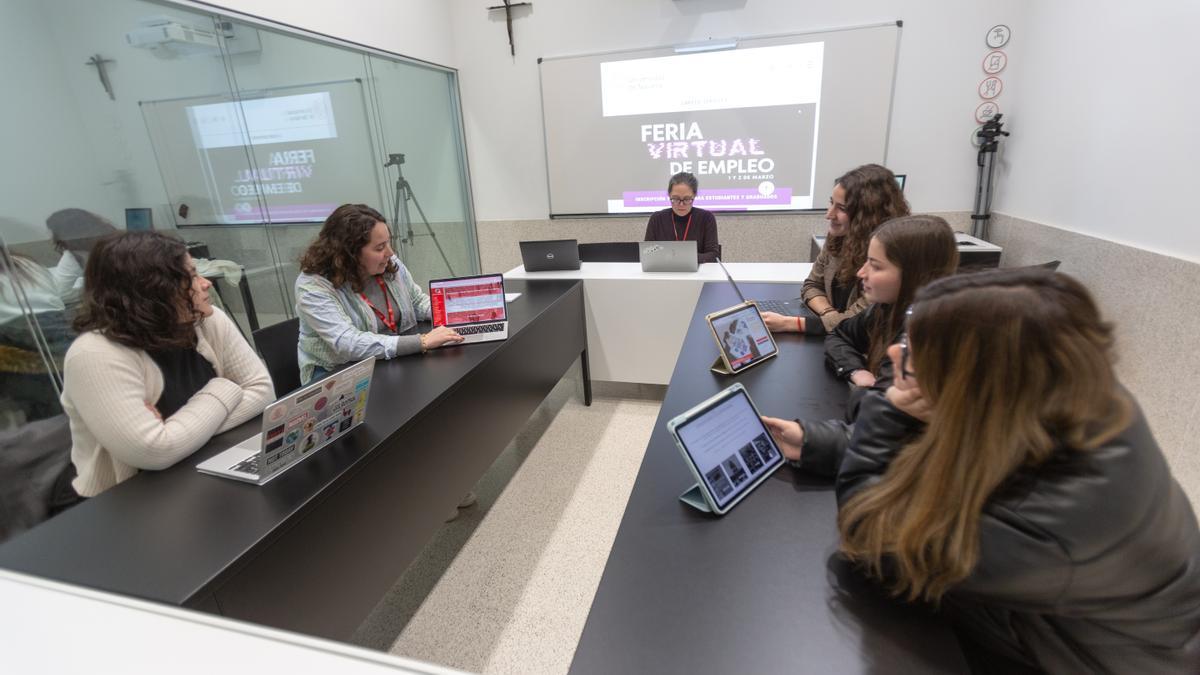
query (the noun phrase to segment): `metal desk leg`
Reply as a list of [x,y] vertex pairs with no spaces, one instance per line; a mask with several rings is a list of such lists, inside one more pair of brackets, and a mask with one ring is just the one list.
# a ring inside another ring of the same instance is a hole
[[251,340],[251,336],[245,332],[237,321],[232,311],[229,309],[228,304],[221,291],[220,282],[223,277],[206,277],[211,282],[213,290],[216,291],[217,295],[226,314],[235,325],[239,331],[248,341]]
[[244,268],[238,285],[244,305],[250,327],[252,332],[260,330],[260,328],[254,304]]
[[586,407],[592,405],[592,385],[590,373],[590,367],[588,359],[588,352],[585,348],[581,353],[580,361],[584,392],[584,401]]

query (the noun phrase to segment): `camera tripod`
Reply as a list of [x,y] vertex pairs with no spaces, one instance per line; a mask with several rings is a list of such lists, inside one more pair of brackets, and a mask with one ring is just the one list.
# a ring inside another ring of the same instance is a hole
[[[393,206],[393,222],[405,231],[401,241],[410,247],[414,244],[416,236],[427,236],[431,238],[451,277],[456,276],[454,271],[415,194],[411,186],[403,174],[402,166],[405,162],[405,155],[401,153],[393,153],[388,155],[388,161],[384,164],[384,168],[395,165],[397,169],[397,176]],[[410,200],[414,203],[424,225],[426,232],[419,235],[413,232],[410,212],[408,206]]]
[[975,133],[980,145],[977,158],[977,181],[974,208],[971,218],[972,222],[971,235],[986,240],[988,239],[993,186],[995,155],[999,145],[999,137],[1011,135],[1003,129],[1002,114],[997,114],[989,120]]

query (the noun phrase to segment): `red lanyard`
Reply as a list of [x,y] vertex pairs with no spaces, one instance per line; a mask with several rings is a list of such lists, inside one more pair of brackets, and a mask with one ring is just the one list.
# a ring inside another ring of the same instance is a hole
[[374,312],[379,320],[389,329],[394,333],[398,331],[388,291],[382,278],[377,276],[376,278],[385,301],[387,312],[386,318],[379,309],[374,306],[364,293],[360,293],[361,297]]
[[[683,236],[683,240],[686,240],[689,231],[693,213],[689,212],[688,219],[685,227],[685,231]],[[673,230],[675,237],[675,241],[681,241],[674,219],[673,214],[672,215],[672,220]]]

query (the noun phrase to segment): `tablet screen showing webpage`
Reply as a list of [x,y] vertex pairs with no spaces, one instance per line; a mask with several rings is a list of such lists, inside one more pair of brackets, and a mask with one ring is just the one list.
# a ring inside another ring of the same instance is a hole
[[755,411],[744,391],[737,391],[675,430],[718,508],[722,509],[756,484],[758,480],[781,464],[783,459]]
[[506,319],[506,308],[502,277],[498,275],[491,276],[437,281],[430,282],[431,313],[434,325],[439,326],[445,325],[452,326],[493,321],[502,321]]
[[745,308],[713,319],[712,325],[722,349],[728,359],[731,370],[738,371],[754,363],[775,353],[776,348],[770,337],[769,332],[754,306]]

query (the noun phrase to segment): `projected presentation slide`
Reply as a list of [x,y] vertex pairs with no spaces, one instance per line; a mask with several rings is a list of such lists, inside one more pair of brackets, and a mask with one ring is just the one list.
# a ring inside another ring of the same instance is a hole
[[609,157],[607,164],[622,169],[593,175],[594,187],[606,195],[608,213],[645,212],[669,207],[665,179],[681,170],[695,174],[701,186],[694,205],[711,210],[783,210],[812,208],[821,92],[824,42],[816,42],[606,62],[599,63],[603,120],[593,141]]
[[[266,198],[272,221],[320,222],[345,198],[338,195],[344,188],[337,176],[340,150],[333,104],[329,91],[190,106],[186,110],[196,149],[200,155],[210,196],[224,223],[259,222],[267,220],[258,200],[260,194]],[[252,146],[255,160],[254,169],[248,166],[245,146]]]

